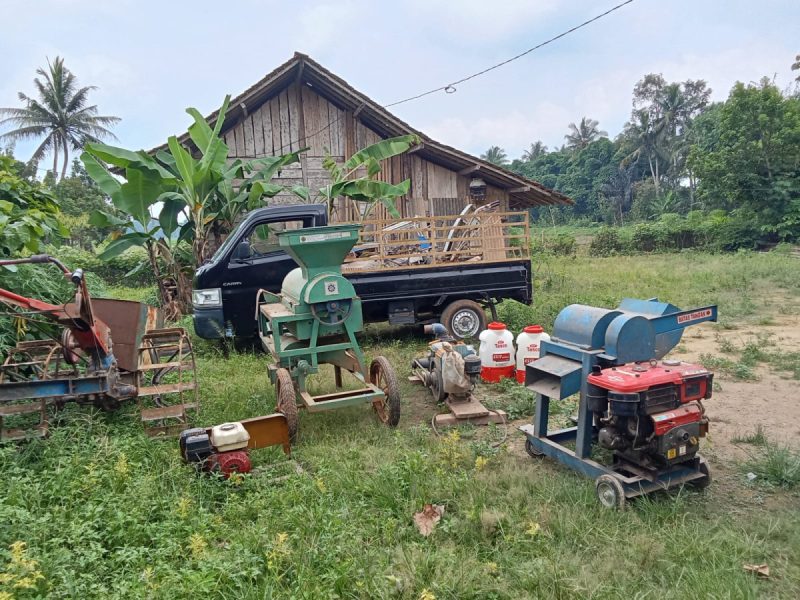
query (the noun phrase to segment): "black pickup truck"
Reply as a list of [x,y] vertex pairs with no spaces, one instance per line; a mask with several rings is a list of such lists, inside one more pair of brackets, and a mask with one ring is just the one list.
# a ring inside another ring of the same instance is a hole
[[[486,327],[486,307],[494,314],[495,302],[504,299],[513,299],[525,303],[530,303],[532,292],[530,259],[518,259],[493,263],[487,260],[449,265],[416,265],[407,269],[373,270],[367,272],[345,273],[362,301],[365,322],[388,322],[392,324],[412,324],[439,321],[446,325],[455,336],[465,338],[474,336]],[[259,288],[279,293],[284,276],[298,265],[278,246],[275,232],[288,229],[322,226],[327,225],[327,211],[324,205],[305,204],[262,208],[252,211],[228,237],[210,261],[198,268],[194,279],[193,302],[195,331],[201,338],[250,337],[257,334],[255,314],[256,295]]]

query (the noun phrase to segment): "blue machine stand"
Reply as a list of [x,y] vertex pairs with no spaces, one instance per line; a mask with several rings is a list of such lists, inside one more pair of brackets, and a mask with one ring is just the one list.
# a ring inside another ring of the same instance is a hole
[[[526,436],[526,449],[532,457],[548,456],[595,480],[598,498],[603,506],[622,509],[627,499],[693,482],[698,486],[710,481],[710,471],[704,458],[697,454],[693,460],[677,464],[653,474],[615,455],[613,464],[605,465],[591,459],[592,446],[597,442],[597,427],[587,399],[588,387],[587,379],[595,367],[606,368],[633,362],[643,362],[661,358],[679,343],[684,328],[704,322],[717,320],[717,306],[711,306],[683,311],[668,303],[626,298],[613,310],[575,304],[564,308],[556,318],[551,340],[542,342],[539,359],[526,367],[525,387],[537,393],[535,413],[532,424],[519,427]],[[550,432],[548,428],[550,399],[560,400],[580,392],[577,426]],[[565,445],[574,443],[574,451]]]

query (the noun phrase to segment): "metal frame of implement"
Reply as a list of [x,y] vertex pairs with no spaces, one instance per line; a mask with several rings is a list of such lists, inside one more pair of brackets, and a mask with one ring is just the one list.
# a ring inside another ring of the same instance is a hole
[[[533,423],[519,428],[526,436],[526,448],[532,456],[547,456],[595,480],[604,475],[613,477],[620,484],[626,498],[632,498],[656,491],[669,489],[707,476],[704,458],[698,454],[694,459],[662,470],[655,476],[626,462],[616,462],[609,466],[590,459],[597,433],[587,399],[588,377],[596,366],[603,368],[662,357],[679,342],[684,328],[704,322],[717,320],[717,306],[681,311],[672,305],[652,300],[624,299],[617,310],[610,310],[578,305],[567,306],[557,317],[552,340],[542,342],[540,358],[526,367],[525,386],[537,394]],[[550,401],[562,399],[580,392],[577,426],[552,431],[548,429]],[[574,444],[574,451],[565,444]]]

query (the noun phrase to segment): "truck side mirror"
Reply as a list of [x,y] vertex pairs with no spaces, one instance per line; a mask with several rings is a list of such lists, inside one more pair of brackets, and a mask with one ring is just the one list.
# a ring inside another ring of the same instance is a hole
[[250,259],[252,255],[250,246],[249,241],[246,240],[239,242],[234,253],[233,258],[236,260],[245,260]]

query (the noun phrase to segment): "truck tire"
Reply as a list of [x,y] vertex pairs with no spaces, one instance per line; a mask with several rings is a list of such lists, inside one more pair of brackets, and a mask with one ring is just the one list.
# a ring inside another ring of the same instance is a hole
[[457,339],[464,339],[474,337],[487,328],[487,318],[484,310],[478,303],[471,300],[456,300],[446,306],[441,315],[441,322],[448,330],[453,337]]

